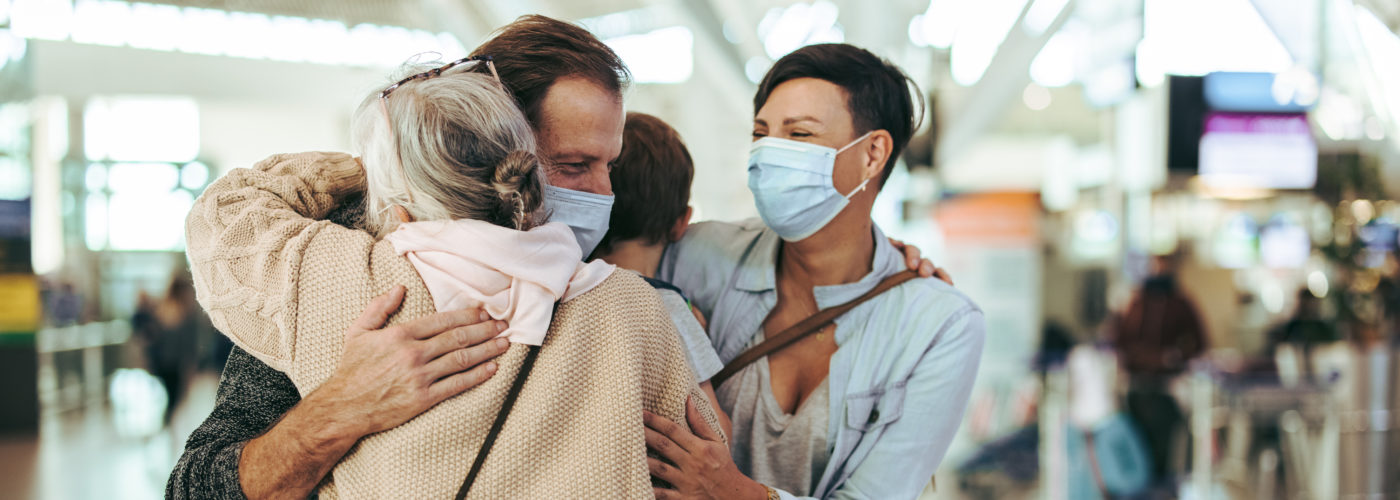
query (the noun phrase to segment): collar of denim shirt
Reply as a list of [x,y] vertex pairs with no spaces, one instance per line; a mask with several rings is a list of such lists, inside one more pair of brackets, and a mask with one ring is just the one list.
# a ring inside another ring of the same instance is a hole
[[[872,236],[875,242],[875,250],[872,262],[872,270],[856,282],[815,287],[814,292],[819,308],[825,309],[850,301],[871,290],[883,279],[904,270],[903,256],[890,242],[878,225],[872,224]],[[758,237],[735,271],[734,288],[753,293],[771,292],[775,289],[777,254],[782,241],[775,231],[766,228]]]

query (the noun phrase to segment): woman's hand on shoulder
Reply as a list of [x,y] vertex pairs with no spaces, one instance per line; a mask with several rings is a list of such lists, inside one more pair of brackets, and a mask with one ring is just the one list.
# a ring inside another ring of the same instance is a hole
[[903,253],[908,269],[918,272],[919,276],[923,278],[933,277],[943,281],[950,285],[954,284],[950,274],[943,268],[935,266],[930,260],[922,257],[920,249],[915,246],[893,238],[889,238],[890,243],[898,250]]

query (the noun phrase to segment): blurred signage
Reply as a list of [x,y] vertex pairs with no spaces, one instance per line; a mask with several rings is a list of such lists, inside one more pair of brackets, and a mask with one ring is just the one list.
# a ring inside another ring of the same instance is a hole
[[14,334],[31,335],[39,326],[41,310],[39,288],[37,277],[31,274],[0,274],[0,343],[5,343],[6,336]]
[[[1202,77],[1172,75],[1169,80],[1168,129],[1168,168],[1189,173],[1206,174],[1204,163],[1209,156],[1217,165],[1242,160],[1250,172],[1240,182],[1216,187],[1281,188],[1310,188],[1314,183],[1316,171],[1316,149],[1304,112],[1316,104],[1320,92],[1317,77],[1306,71],[1290,71],[1282,73],[1215,72]],[[1270,164],[1273,157],[1286,158],[1288,164],[1279,166],[1281,173],[1267,173],[1260,178],[1257,167]],[[1255,152],[1265,152],[1272,159],[1250,158]],[[1237,173],[1234,166],[1224,164],[1225,170],[1218,173]],[[1209,152],[1206,136],[1213,132],[1220,134],[1210,139]],[[1227,178],[1216,180],[1231,182]]]
[[1358,264],[1370,268],[1378,268],[1385,264],[1385,257],[1397,249],[1397,240],[1400,236],[1400,227],[1386,217],[1374,219],[1358,229],[1358,236],[1364,245],[1358,256]]
[[1041,211],[1040,202],[1036,195],[1023,193],[991,193],[956,197],[940,204],[936,213],[936,221],[944,231],[946,238],[951,241],[1021,245],[1037,243],[1040,234],[1039,223]]
[[28,240],[30,236],[30,200],[0,200],[0,239],[23,239]]
[[1203,78],[1196,76],[1185,76],[1173,75],[1169,77],[1168,94],[1167,167],[1171,170],[1195,173],[1199,165],[1199,142],[1201,138],[1205,115],[1208,111],[1203,95]]
[[1206,117],[1204,131],[1199,143],[1199,174],[1208,186],[1222,188],[1310,189],[1317,180],[1317,147],[1304,114],[1272,114],[1208,113]]
[[30,213],[30,201],[26,200],[0,200],[0,273],[29,273],[32,268],[31,264],[30,235],[31,226]]
[[1117,219],[1106,210],[1083,210],[1073,220],[1070,250],[1075,258],[1082,261],[1105,261],[1115,256],[1119,246],[1119,237],[1121,233],[1121,227]]
[[1261,230],[1259,246],[1261,260],[1265,266],[1272,268],[1287,269],[1294,269],[1301,268],[1306,264],[1311,252],[1311,240],[1305,228],[1295,222],[1291,218],[1281,215],[1277,215]]
[[1205,75],[1203,83],[1203,96],[1210,109],[1218,111],[1260,113],[1301,113],[1316,105],[1320,92],[1317,80],[1310,72],[1302,71],[1280,73],[1218,72]]
[[1242,213],[1236,213],[1225,221],[1216,234],[1213,243],[1213,251],[1216,262],[1221,268],[1230,269],[1243,269],[1253,266],[1258,256],[1257,251],[1257,240],[1259,231],[1256,223],[1249,215]]
[[[1036,194],[1001,192],[963,195],[944,200],[935,207],[934,218],[944,234],[946,245],[945,260],[939,263],[956,277],[959,290],[971,297],[985,313],[988,339],[978,377],[978,391],[1010,386],[1024,379],[1038,341],[1042,319],[1043,288],[1042,284],[1041,203]],[[1004,398],[998,396],[996,404],[970,409],[1001,418],[1012,412],[1001,411]],[[980,419],[984,431],[993,432],[999,426],[987,418]],[[970,416],[969,425],[979,420]]]

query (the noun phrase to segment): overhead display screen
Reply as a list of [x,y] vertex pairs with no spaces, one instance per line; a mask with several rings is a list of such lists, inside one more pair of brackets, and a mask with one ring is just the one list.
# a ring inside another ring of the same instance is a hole
[[1199,149],[1199,174],[1208,186],[1224,188],[1303,189],[1314,187],[1317,174],[1317,147],[1304,114],[1213,113],[1207,113]]

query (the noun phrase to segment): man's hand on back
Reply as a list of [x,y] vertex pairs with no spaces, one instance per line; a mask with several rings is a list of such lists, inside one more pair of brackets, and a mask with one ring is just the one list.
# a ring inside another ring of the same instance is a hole
[[488,361],[507,351],[508,343],[505,338],[494,338],[507,328],[504,321],[491,321],[486,313],[476,308],[435,314],[407,323],[378,330],[398,307],[404,292],[403,287],[396,287],[386,295],[376,298],[346,333],[345,351],[337,370],[328,381],[310,395],[306,399],[337,408],[338,423],[351,424],[356,434],[365,435],[396,427],[444,400],[482,383],[495,372],[496,364]]
[[374,299],[346,333],[345,353],[332,377],[305,398],[265,434],[246,443],[239,464],[240,483],[248,498],[305,498],[340,459],[361,437],[400,425],[446,399],[482,383],[495,373],[496,363],[488,361],[505,352],[509,344],[502,338],[491,340],[506,328],[504,322],[492,320],[478,308],[440,313],[382,329],[389,316],[401,306],[405,290],[397,286],[388,293]]

